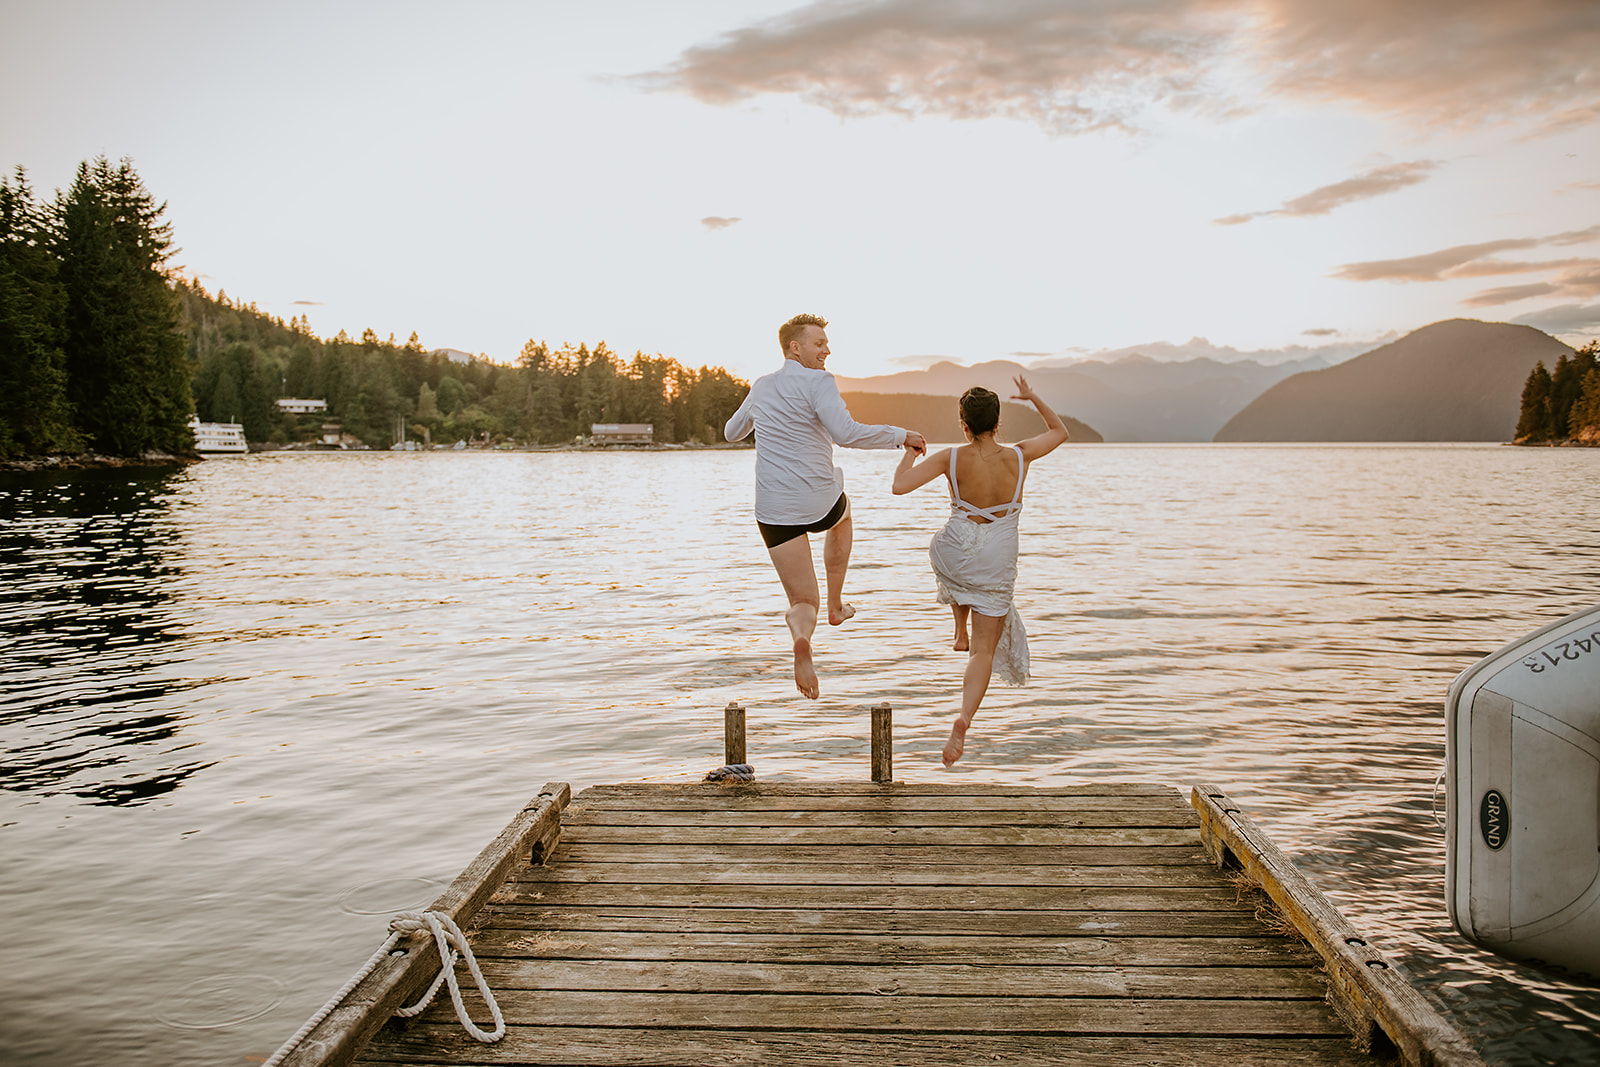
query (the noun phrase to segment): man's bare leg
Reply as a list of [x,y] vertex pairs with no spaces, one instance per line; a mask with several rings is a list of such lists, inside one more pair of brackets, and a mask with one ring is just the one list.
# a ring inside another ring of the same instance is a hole
[[823,551],[828,600],[828,620],[830,625],[838,626],[855,615],[854,606],[842,602],[842,593],[853,542],[853,526],[848,502],[845,515],[835,526],[826,531]]
[[814,666],[810,639],[813,635],[819,612],[819,594],[808,536],[802,535],[768,550],[790,605],[784,616],[793,641],[795,684],[801,693],[814,700],[819,696],[820,688]]
[[954,651],[968,651],[970,647],[968,632],[968,616],[970,610],[968,606],[959,604],[951,604],[954,620],[954,642],[952,647]]
[[944,765],[949,766],[959,760],[964,753],[964,742],[967,731],[987,690],[991,676],[994,656],[1004,624],[1004,618],[988,616],[971,611],[972,645],[965,671],[961,707],[942,755]]

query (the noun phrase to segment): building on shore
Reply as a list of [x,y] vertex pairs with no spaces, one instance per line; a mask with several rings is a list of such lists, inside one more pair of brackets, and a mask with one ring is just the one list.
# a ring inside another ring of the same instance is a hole
[[653,424],[591,424],[590,443],[596,445],[619,444],[653,444]]
[[324,414],[328,411],[326,399],[287,398],[281,398],[276,401],[277,410],[281,413],[292,414]]

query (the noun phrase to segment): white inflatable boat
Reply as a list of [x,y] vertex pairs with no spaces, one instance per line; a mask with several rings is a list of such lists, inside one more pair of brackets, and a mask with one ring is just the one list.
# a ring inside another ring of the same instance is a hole
[[1600,975],[1600,610],[1599,606],[1569,617],[1510,644],[1463,672],[1450,687],[1447,706],[1447,907],[1457,930],[1493,952],[1590,982]]

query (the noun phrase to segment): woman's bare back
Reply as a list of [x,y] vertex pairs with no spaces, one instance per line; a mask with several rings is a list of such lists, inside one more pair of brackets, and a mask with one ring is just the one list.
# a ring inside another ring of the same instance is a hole
[[[980,508],[990,508],[1010,503],[1017,494],[1018,481],[1024,474],[1018,452],[1013,447],[996,443],[991,435],[953,450],[953,480],[961,499]],[[972,521],[987,522],[991,520],[971,515]]]

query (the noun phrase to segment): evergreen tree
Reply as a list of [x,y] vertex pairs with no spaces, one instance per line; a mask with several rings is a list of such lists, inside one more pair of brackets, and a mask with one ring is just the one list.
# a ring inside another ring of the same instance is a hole
[[1527,377],[1522,393],[1519,419],[1514,435],[1516,441],[1534,443],[1551,440],[1553,425],[1551,415],[1551,376],[1541,359]]
[[65,302],[50,244],[48,216],[34,200],[24,169],[17,167],[14,180],[0,180],[0,384],[0,456],[76,451],[82,442],[74,428],[67,393],[66,358],[60,344],[60,328]]
[[1594,342],[1572,354],[1571,358],[1563,357],[1552,375],[1552,436],[1559,437],[1574,435],[1577,431],[1571,428],[1574,411],[1584,391],[1586,377],[1600,366],[1597,354],[1600,350]]
[[127,159],[114,167],[102,156],[92,164],[81,163],[72,186],[56,200],[56,249],[65,296],[65,349],[69,392],[80,426],[96,449],[127,456],[150,450],[192,451],[194,442],[187,425],[192,406],[180,304],[163,271],[172,250],[170,226],[161,220],[165,209],[146,190]]
[[[1600,367],[1588,371],[1582,382],[1582,387],[1578,400],[1573,404],[1568,423],[1568,436],[1573,439],[1586,439],[1594,443],[1600,443]],[[1594,354],[1600,342],[1592,342],[1584,351]]]

